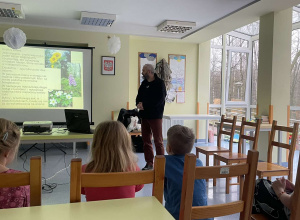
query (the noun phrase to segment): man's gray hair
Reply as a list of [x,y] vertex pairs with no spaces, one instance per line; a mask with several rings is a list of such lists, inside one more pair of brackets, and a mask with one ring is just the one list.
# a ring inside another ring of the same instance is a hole
[[147,69],[145,70],[150,70],[152,74],[156,73],[156,72],[152,64],[146,64],[143,66]]

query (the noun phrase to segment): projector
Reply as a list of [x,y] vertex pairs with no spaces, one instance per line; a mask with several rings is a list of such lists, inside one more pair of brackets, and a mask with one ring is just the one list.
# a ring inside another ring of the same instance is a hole
[[23,124],[23,133],[28,132],[38,133],[47,132],[51,132],[52,130],[53,125],[52,121],[24,121]]

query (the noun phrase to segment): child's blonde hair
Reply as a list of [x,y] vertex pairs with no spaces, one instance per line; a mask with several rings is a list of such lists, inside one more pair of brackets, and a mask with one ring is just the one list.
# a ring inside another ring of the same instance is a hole
[[177,155],[183,155],[187,153],[190,153],[194,144],[195,140],[195,136],[192,130],[192,129],[189,128],[185,126],[179,125],[174,125],[168,130],[167,135],[167,140],[172,152],[173,153]]
[[13,150],[16,152],[18,148],[20,140],[20,130],[17,125],[13,122],[3,118],[0,118],[0,155],[2,155],[2,154],[10,151]]
[[96,128],[93,139],[93,142],[91,150],[91,160],[88,164],[86,168],[86,172],[117,172],[136,171],[136,166],[137,158],[133,150],[131,138],[128,132],[123,124],[117,121],[107,121],[99,124]]

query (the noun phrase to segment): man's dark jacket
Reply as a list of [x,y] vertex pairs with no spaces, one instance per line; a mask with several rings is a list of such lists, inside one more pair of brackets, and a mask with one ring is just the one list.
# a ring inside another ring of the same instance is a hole
[[166,88],[163,80],[162,80],[155,74],[155,78],[152,82],[148,82],[145,78],[142,83],[138,91],[138,94],[136,98],[136,106],[140,101],[141,103],[142,101],[144,110],[140,110],[140,117],[146,119],[160,119],[163,117],[164,105],[165,107]]

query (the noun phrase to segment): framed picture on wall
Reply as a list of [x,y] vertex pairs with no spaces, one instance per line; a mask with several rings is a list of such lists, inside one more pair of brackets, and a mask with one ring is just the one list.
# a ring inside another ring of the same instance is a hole
[[101,63],[102,67],[101,72],[102,75],[115,75],[115,57],[106,56],[102,56],[101,59]]
[[172,79],[171,82],[172,86],[168,93],[169,102],[173,102],[176,96],[176,102],[179,103],[185,103],[185,82],[186,62],[186,56],[184,55],[169,54],[168,57],[168,61],[171,71],[172,71],[171,75]]
[[169,54],[168,56],[168,60],[170,68],[172,72],[171,77],[172,75],[172,83],[173,89],[177,92],[184,92],[185,90],[185,83],[186,65],[186,57],[185,55],[181,55]]
[[143,52],[139,52],[138,55],[138,86],[140,86],[143,80],[142,73],[142,69],[145,64],[152,64],[154,68],[156,67],[157,59],[157,54],[155,53]]

